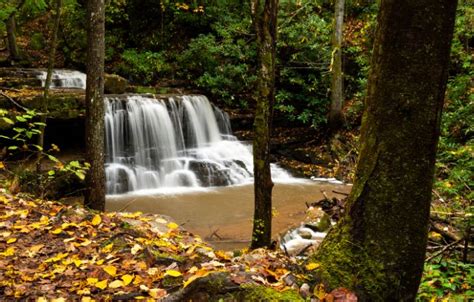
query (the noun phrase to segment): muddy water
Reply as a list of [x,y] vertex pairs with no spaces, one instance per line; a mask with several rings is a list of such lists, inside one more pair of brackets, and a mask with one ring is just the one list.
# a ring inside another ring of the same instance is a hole
[[[113,196],[108,197],[106,206],[108,211],[138,211],[162,214],[170,216],[189,231],[199,235],[217,248],[229,250],[248,246],[251,238],[253,207],[253,185],[242,185],[238,186],[210,189],[205,191],[177,193],[155,193]],[[274,238],[292,226],[298,225],[304,217],[306,207],[305,202],[309,203],[323,198],[323,190],[330,197],[334,196],[343,197],[333,191],[349,193],[351,186],[337,185],[308,181],[303,183],[291,184],[275,184],[273,191],[273,205],[275,209],[275,215],[273,220],[272,233]]]

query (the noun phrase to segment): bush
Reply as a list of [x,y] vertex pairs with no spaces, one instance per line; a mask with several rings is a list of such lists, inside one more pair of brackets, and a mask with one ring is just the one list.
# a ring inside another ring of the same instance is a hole
[[122,55],[123,62],[119,65],[119,73],[134,82],[137,82],[146,85],[151,83],[159,78],[167,75],[171,69],[165,58],[164,53],[160,52],[154,52],[148,51],[140,52],[134,49],[126,49]]

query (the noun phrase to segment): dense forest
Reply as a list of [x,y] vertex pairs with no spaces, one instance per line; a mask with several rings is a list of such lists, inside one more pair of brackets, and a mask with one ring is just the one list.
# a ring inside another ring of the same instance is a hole
[[[364,0],[250,0],[177,1],[161,0],[6,0],[0,3],[0,292],[0,300],[69,301],[135,300],[196,301],[467,301],[474,299],[474,204],[474,111],[473,82],[474,4],[471,0],[368,1]],[[196,228],[183,203],[176,203],[176,211],[147,204],[133,213],[135,199],[153,203],[153,198],[195,198],[214,216],[236,210],[207,201],[215,198],[224,205],[227,197],[214,194],[234,191],[238,201],[251,181],[252,217],[239,218],[235,233],[251,231],[243,245],[220,248],[216,243],[240,239],[226,236],[226,224]],[[279,199],[294,195],[295,210],[291,213]],[[295,192],[319,185],[310,199]],[[200,188],[196,191],[150,191],[151,189]],[[277,219],[284,215],[297,217],[283,226]],[[174,216],[182,205],[183,219]]]

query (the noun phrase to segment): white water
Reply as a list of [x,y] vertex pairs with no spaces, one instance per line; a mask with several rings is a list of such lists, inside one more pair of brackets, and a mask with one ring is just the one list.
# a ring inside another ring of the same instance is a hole
[[[73,70],[59,69],[54,69],[52,75],[51,88],[75,88],[86,89],[86,74],[78,71]],[[46,71],[42,71],[38,74],[37,78],[42,81],[42,85],[44,88],[46,80],[47,72]]]
[[[151,189],[155,192],[179,192],[206,187],[235,185],[253,182],[253,164],[251,146],[243,144],[232,135],[229,120],[226,114],[210,104],[205,96],[185,96],[170,98],[166,100],[157,100],[150,96],[128,96],[126,100],[110,98],[106,100],[106,148],[107,156],[106,173],[108,194],[118,194],[141,191],[149,194]],[[272,173],[274,181],[290,182],[294,179],[284,169],[272,164]]]

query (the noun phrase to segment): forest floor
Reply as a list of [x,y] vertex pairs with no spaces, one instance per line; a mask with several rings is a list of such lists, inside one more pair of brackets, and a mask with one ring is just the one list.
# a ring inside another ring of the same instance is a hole
[[[354,295],[344,290],[327,293],[320,286],[316,292],[302,291],[303,297],[297,294],[300,285],[304,283],[304,274],[318,267],[316,263],[303,264],[295,258],[288,257],[281,252],[259,249],[252,251],[245,250],[226,252],[214,250],[197,236],[186,231],[166,217],[159,215],[137,213],[96,213],[77,206],[68,206],[55,202],[33,199],[25,195],[9,195],[3,189],[0,193],[0,254],[0,296],[6,301],[26,300],[49,301],[82,300],[80,301],[143,299],[163,299],[167,301],[177,301],[191,294],[197,295],[201,289],[194,285],[211,277],[225,276],[225,286],[213,289],[215,294],[226,294],[235,290],[262,288],[298,298],[316,296],[321,299],[334,299],[334,295]],[[261,293],[254,297],[263,297]]]

